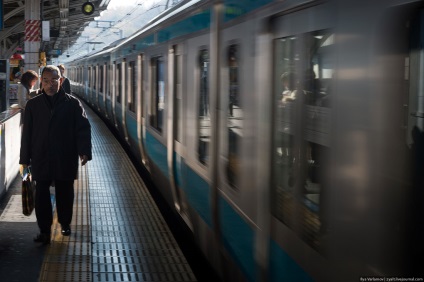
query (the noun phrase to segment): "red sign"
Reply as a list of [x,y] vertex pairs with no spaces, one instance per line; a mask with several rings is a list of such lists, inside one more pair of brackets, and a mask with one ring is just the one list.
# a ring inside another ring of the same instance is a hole
[[25,41],[35,42],[36,41],[40,41],[41,29],[41,21],[39,20],[25,20]]

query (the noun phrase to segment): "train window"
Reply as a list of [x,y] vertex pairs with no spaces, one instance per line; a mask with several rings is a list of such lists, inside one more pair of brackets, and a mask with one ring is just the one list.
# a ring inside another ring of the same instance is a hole
[[107,81],[106,85],[107,91],[106,89],[107,96],[111,97],[111,89],[112,73],[112,69],[110,64],[107,64],[107,78],[106,82]]
[[115,75],[116,81],[115,85],[116,87],[115,89],[116,93],[116,101],[117,103],[121,103],[121,98],[122,76],[122,67],[121,69],[122,64],[117,64],[116,71],[116,77]]
[[91,67],[88,67],[88,86],[90,89],[92,80],[91,73]]
[[319,250],[321,237],[326,231],[326,222],[323,201],[324,191],[328,183],[329,128],[331,94],[330,90],[333,71],[331,55],[331,49],[333,45],[333,35],[327,31],[318,31],[279,39],[274,41],[274,92],[275,104],[273,150],[273,172],[272,211],[275,216],[298,234],[313,247]]
[[135,69],[135,61],[131,61],[129,62],[128,75],[129,82],[128,97],[128,107],[131,112],[135,112],[136,98],[136,88]]
[[209,147],[211,127],[210,119],[209,96],[209,70],[210,66],[209,61],[209,54],[208,50],[204,49],[200,50],[199,57],[199,93],[198,98],[199,96],[198,129],[198,159],[201,163],[206,165],[208,161]]
[[104,68],[103,70],[103,65],[102,65],[100,66],[99,67],[99,90],[102,94],[103,92],[103,74]]
[[138,86],[136,96],[134,97],[138,97],[139,95],[140,99],[139,102],[136,100],[134,100],[138,107],[140,107],[141,116],[144,117],[144,106],[143,108],[144,101],[143,82],[143,56],[141,55],[139,55],[137,59],[137,82],[135,82]]
[[162,132],[163,126],[163,119],[165,104],[165,84],[164,71],[165,73],[164,65],[164,61],[162,56],[153,58],[151,62],[152,72],[152,97],[151,102],[152,100],[151,109],[151,125],[155,128],[160,132]]
[[229,82],[228,95],[228,110],[227,121],[228,143],[228,152],[227,175],[228,182],[232,187],[236,188],[236,181],[239,173],[238,168],[239,158],[240,140],[242,136],[243,120],[243,114],[239,94],[239,45],[230,45],[228,49],[227,59],[228,67],[227,73]]
[[97,66],[93,67],[93,89],[95,90],[97,87]]
[[177,122],[177,125],[175,129],[176,130],[175,135],[175,140],[179,142],[182,142],[182,133],[183,135],[182,128],[183,124],[182,113],[183,109],[182,98],[182,79],[183,81],[182,74],[183,76],[182,67],[182,59],[183,59],[182,55],[177,54],[175,58],[175,78],[176,88],[175,104],[176,102],[175,109],[175,115],[174,117]]

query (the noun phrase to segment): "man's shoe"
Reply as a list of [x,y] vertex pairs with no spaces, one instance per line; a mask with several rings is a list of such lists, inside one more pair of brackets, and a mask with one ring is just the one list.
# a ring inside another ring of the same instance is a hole
[[63,236],[68,236],[72,233],[71,232],[70,226],[62,226],[62,230],[61,232]]
[[46,244],[50,244],[50,242],[51,234],[49,233],[41,233],[37,235],[33,240],[34,242]]

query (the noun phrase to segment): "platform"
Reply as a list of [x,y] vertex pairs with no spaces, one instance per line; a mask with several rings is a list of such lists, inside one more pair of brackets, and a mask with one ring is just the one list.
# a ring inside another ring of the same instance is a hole
[[2,282],[62,281],[206,281],[204,278],[197,278],[144,182],[121,146],[106,126],[89,108],[85,105],[92,128],[93,160],[83,167],[79,167],[79,179],[75,181],[75,196],[73,220],[71,224],[72,235],[64,238],[60,233],[60,226],[55,215],[52,230],[52,241],[50,245],[44,246],[33,242],[32,239],[38,230],[34,217],[23,217],[10,221],[4,219],[6,214],[12,212],[11,202],[20,203],[20,181],[19,176],[6,195],[1,199],[0,208],[0,275]]

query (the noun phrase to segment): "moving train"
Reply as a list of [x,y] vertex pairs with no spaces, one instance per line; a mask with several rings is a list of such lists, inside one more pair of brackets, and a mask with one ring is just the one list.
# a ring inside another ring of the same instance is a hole
[[67,63],[73,93],[85,101],[117,131],[134,156],[147,170],[166,201],[192,231],[199,247],[224,281],[384,281],[378,279],[411,279],[391,281],[423,281],[424,245],[424,2],[411,0],[366,1],[263,0],[187,0],[162,13],[133,35],[100,51]]

